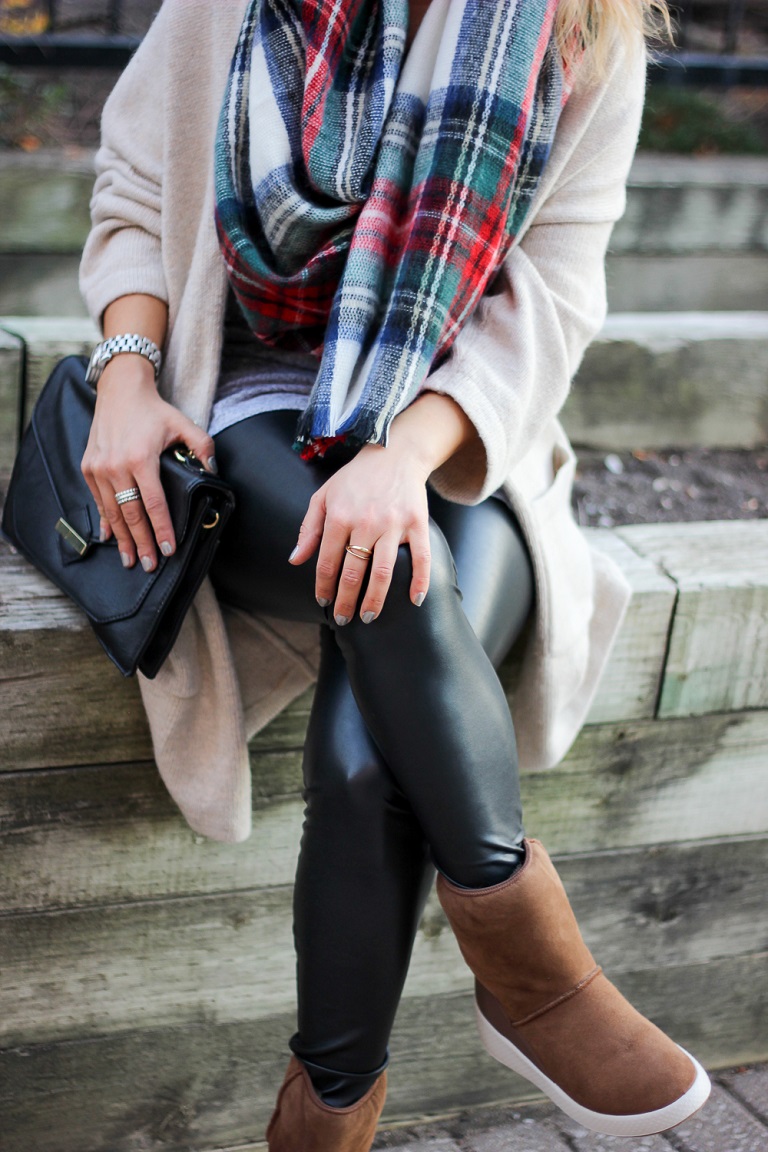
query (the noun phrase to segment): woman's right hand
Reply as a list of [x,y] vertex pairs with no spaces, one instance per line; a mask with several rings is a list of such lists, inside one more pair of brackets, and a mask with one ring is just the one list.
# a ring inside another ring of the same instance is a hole
[[[159,457],[163,450],[176,443],[184,443],[208,471],[216,472],[213,439],[198,426],[159,396],[156,389],[153,366],[142,356],[131,353],[120,353],[107,364],[98,383],[94,420],[81,467],[99,512],[101,540],[116,537],[123,566],[130,567],[139,559],[145,571],[150,572],[157,566],[157,548],[167,557],[175,551],[176,541],[167,504],[160,480]],[[134,487],[139,489],[142,498],[118,506],[114,494]]]

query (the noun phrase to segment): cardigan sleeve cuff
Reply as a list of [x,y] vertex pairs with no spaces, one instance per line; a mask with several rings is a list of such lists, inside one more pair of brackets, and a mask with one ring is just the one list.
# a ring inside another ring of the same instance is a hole
[[479,386],[471,378],[463,358],[454,357],[426,379],[423,390],[449,396],[461,407],[476,429],[477,438],[461,448],[430,475],[429,484],[439,495],[452,502],[469,505],[480,503],[498,489],[505,479],[508,470],[505,454],[501,449],[503,438],[498,435],[498,412]]
[[80,270],[80,289],[89,312],[99,325],[106,307],[121,296],[135,293],[154,296],[167,303],[168,292],[163,269],[160,242],[158,238],[138,227],[123,227],[104,238],[98,237],[98,228],[86,246]]

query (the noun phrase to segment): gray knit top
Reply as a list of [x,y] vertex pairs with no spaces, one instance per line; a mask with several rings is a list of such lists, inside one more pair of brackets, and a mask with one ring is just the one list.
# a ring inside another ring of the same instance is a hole
[[223,342],[218,381],[208,431],[213,436],[234,424],[253,415],[280,409],[304,410],[319,367],[319,361],[310,354],[269,348],[253,335],[230,289],[225,310]]

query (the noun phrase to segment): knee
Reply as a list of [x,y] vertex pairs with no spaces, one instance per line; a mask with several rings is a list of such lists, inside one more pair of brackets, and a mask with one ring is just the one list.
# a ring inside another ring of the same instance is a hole
[[379,820],[382,810],[400,809],[406,803],[395,781],[372,742],[358,739],[354,731],[335,725],[319,742],[315,740],[305,746],[304,763],[304,796],[308,813],[325,819],[329,816],[336,823],[348,829]]
[[[445,536],[435,521],[429,518],[430,565],[430,573],[428,599],[458,594],[457,572],[452,553]],[[394,568],[390,593],[394,592],[396,601],[409,600],[409,595],[413,569],[409,544],[400,544]]]

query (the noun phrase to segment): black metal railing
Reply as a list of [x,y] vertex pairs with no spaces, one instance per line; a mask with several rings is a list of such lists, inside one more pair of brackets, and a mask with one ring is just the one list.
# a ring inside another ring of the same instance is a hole
[[767,6],[763,4],[749,4],[747,0],[726,0],[720,3],[703,3],[699,0],[680,0],[673,6],[678,31],[677,40],[681,50],[689,49],[691,40],[695,40],[697,26],[706,20],[708,27],[719,35],[718,54],[733,55],[737,53],[741,36],[745,26],[748,9],[754,9],[753,16],[761,8],[765,13]]
[[142,35],[159,5],[158,0],[59,0],[0,0],[0,63],[25,67],[36,66],[122,68],[141,42]]
[[[128,61],[159,4],[159,0],[0,0],[0,64],[23,66],[90,67],[120,68]],[[768,47],[756,54],[744,55],[745,33],[756,26],[763,33],[762,43],[768,45],[768,0],[676,0],[672,7],[677,31],[675,49],[659,49],[650,67],[652,82],[669,84],[768,85]],[[25,33],[25,21],[34,31]]]
[[674,85],[768,86],[768,47],[746,55],[744,48],[748,33],[754,31],[761,33],[762,44],[768,45],[768,0],[676,0],[672,7],[676,31],[675,48],[657,51],[650,69],[650,78],[653,82]]
[[[103,24],[106,37],[119,35],[124,14],[124,0],[105,0],[103,14],[99,22]],[[48,32],[54,34],[58,31],[66,31],[68,23],[71,29],[73,19],[67,20],[61,0],[44,0],[48,15]],[[80,16],[80,21],[88,21],[88,14]]]

